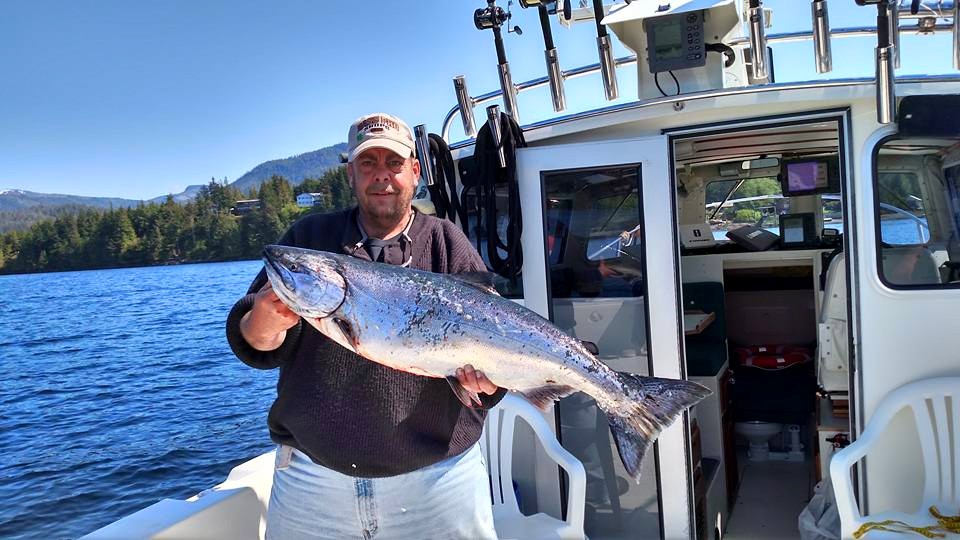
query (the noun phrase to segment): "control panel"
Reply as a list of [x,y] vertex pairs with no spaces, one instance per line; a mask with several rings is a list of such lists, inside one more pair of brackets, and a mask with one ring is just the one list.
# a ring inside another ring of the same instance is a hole
[[706,57],[704,27],[704,11],[695,11],[649,18],[643,21],[647,40],[648,65],[651,73],[655,73],[673,70],[686,69],[706,66]]

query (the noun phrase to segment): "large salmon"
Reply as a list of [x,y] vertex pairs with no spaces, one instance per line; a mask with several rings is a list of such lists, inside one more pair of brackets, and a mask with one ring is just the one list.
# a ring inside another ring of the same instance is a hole
[[639,376],[614,371],[599,361],[582,342],[568,335],[538,314],[496,294],[486,273],[445,275],[360,260],[344,255],[276,245],[264,248],[266,274],[279,298],[301,317],[331,339],[371,361],[413,374],[447,379],[464,404],[480,403],[479,398],[458,384],[455,370],[470,363],[497,386],[520,392],[541,409],[547,410],[557,399],[578,391],[588,393],[606,414],[626,471],[638,480],[641,460],[651,441],[683,411],[711,393],[708,389],[688,381]]

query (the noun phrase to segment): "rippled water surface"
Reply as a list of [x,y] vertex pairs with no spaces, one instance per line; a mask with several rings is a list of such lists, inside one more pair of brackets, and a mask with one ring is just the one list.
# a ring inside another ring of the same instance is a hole
[[224,337],[224,320],[231,305],[242,295],[261,264],[254,261],[0,277],[0,538],[76,538],[164,498],[186,498],[223,480],[232,466],[270,449],[265,415],[275,393],[276,372],[249,369],[232,355]]

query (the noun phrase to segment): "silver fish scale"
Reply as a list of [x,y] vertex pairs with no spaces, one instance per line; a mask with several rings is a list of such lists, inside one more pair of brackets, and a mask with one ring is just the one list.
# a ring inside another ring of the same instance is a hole
[[351,323],[359,353],[380,363],[409,372],[438,377],[452,376],[457,368],[469,364],[482,371],[494,384],[521,391],[553,384],[570,386],[600,398],[608,392],[621,390],[614,372],[585,352],[583,345],[534,313],[511,301],[484,291],[453,277],[417,271],[402,270],[386,265],[371,273],[365,265],[342,259],[340,265],[347,284],[346,299],[337,315]]

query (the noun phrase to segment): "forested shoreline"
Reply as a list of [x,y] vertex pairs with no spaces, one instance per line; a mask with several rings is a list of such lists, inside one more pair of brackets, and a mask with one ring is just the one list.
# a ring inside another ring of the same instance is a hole
[[[318,179],[306,179],[295,187],[282,176],[274,176],[256,188],[244,193],[235,188],[212,181],[201,189],[196,198],[189,203],[178,204],[170,197],[163,203],[142,204],[135,207],[106,210],[83,208],[35,224],[25,231],[14,231],[0,234],[0,274],[31,273],[253,259],[258,258],[264,245],[276,241],[289,225],[301,216],[314,212],[326,212],[346,208],[355,204],[343,166],[330,170]],[[320,203],[311,208],[298,208],[295,197],[301,193],[322,193]],[[231,212],[237,200],[260,199],[260,207],[239,216]]]

